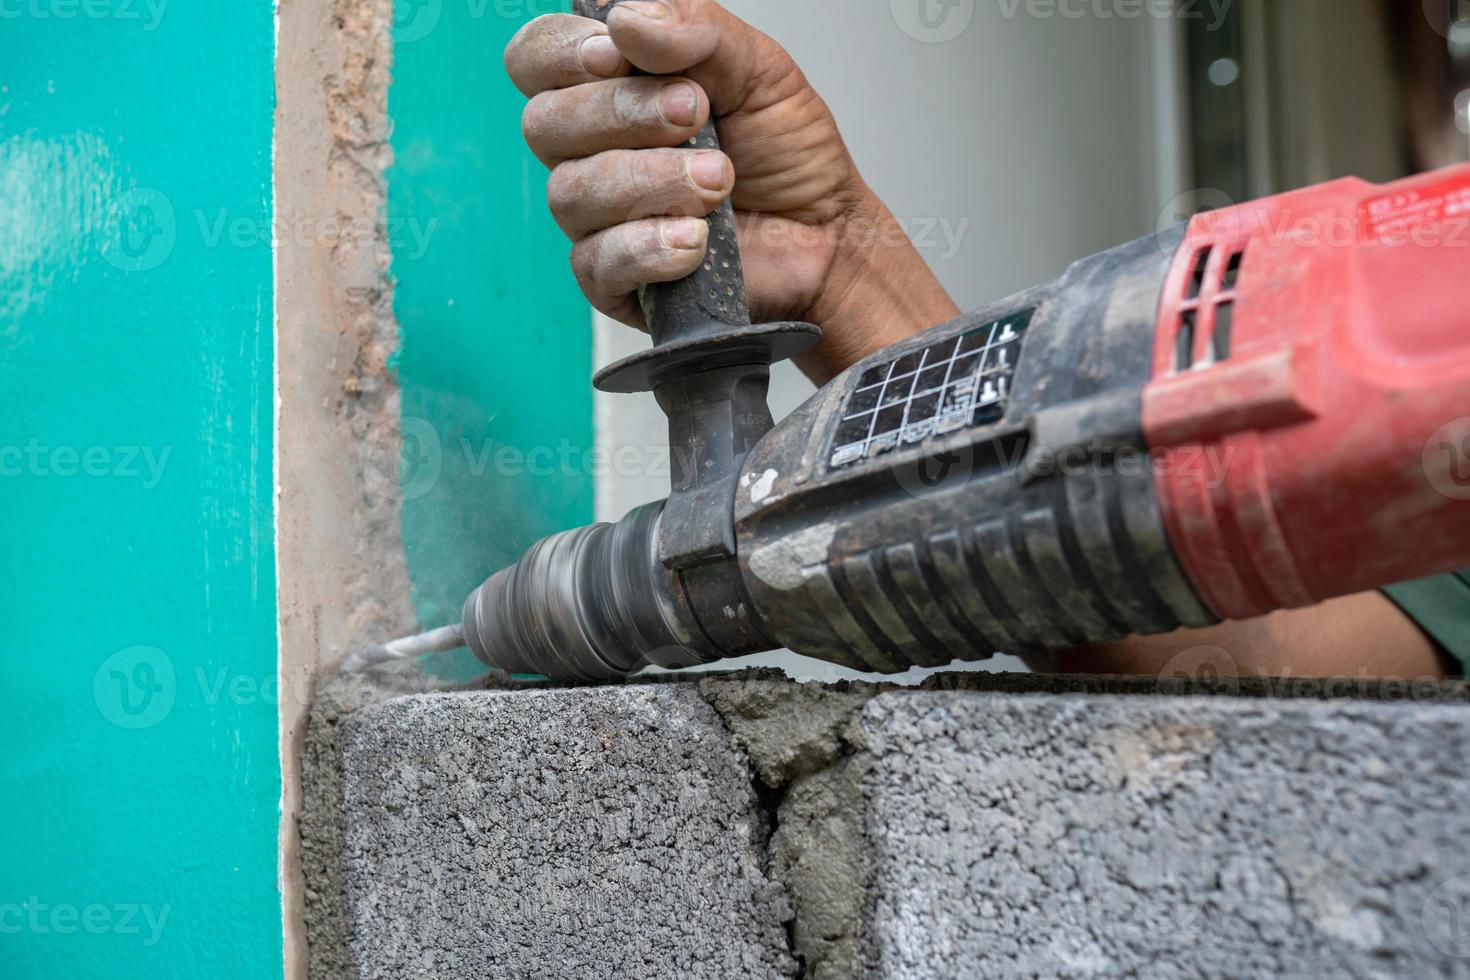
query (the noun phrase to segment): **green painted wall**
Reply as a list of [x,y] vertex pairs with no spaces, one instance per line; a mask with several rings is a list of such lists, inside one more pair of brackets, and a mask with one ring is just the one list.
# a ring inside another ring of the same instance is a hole
[[0,10],[0,583],[0,698],[0,977],[274,977],[283,972],[276,850],[279,796],[272,491],[272,264],[270,247],[273,24],[268,0],[225,3],[154,0],[43,0]]
[[401,341],[397,361],[406,437],[403,528],[416,608],[427,625],[457,621],[466,593],[545,534],[592,521],[594,477],[590,314],[568,266],[569,246],[547,213],[544,197],[546,171],[524,147],[518,125],[524,100],[505,77],[500,52],[521,24],[534,14],[565,8],[548,0],[508,3],[398,0],[394,77],[389,99],[395,164],[389,175],[388,210]]

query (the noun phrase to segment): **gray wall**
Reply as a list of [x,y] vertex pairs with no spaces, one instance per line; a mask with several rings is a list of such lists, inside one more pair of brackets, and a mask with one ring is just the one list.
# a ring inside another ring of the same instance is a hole
[[[1174,23],[1143,18],[1065,17],[1052,5],[1015,0],[957,0],[939,31],[950,33],[971,18],[959,35],[940,44],[912,37],[899,22],[915,23],[920,2],[939,12],[938,0],[868,0],[862,3],[773,0],[729,0],[728,7],[784,44],[831,106],[865,178],[909,229],[924,256],[961,306],[974,307],[1059,274],[1070,261],[1154,230],[1164,202],[1180,189],[1172,174],[1178,154],[1170,125],[1173,86],[1152,84],[1169,73]],[[664,440],[664,421],[651,396],[597,396],[598,441],[605,448],[637,447],[644,459],[655,460]],[[598,519],[615,520],[636,505],[668,495],[667,468],[653,465],[645,474],[611,471],[598,477]],[[596,358],[600,366],[647,343],[644,336],[599,317]],[[813,389],[789,364],[780,367],[771,402],[778,419],[805,399]],[[848,673],[786,654],[763,658],[804,677],[831,679]]]

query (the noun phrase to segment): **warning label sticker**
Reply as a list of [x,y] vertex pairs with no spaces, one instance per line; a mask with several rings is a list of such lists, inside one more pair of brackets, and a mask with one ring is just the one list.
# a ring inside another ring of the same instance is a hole
[[1443,240],[1446,224],[1463,229],[1470,221],[1470,174],[1461,171],[1435,184],[1416,189],[1387,194],[1365,201],[1361,210],[1364,237],[1369,240],[1390,244],[1418,244],[1431,245]]

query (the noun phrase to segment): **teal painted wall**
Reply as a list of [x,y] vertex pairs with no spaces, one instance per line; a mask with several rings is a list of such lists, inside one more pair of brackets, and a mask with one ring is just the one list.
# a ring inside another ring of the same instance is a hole
[[270,2],[42,1],[0,11],[0,582],[0,746],[0,977],[275,977],[283,972],[276,853],[279,795],[272,490],[272,264],[270,244],[273,26]]
[[568,267],[569,245],[548,214],[544,198],[546,172],[519,138],[523,98],[506,79],[500,53],[517,29],[533,14],[566,8],[549,0],[509,3],[398,0],[395,62],[389,102],[395,163],[389,174],[388,207],[401,346],[396,360],[406,438],[402,524],[416,608],[427,625],[457,621],[465,594],[544,534],[591,522],[597,460],[588,452],[593,443],[590,314]]

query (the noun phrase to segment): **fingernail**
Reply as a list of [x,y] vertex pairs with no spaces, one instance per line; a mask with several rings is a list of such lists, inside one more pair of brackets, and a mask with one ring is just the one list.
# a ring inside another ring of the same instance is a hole
[[660,226],[660,235],[666,247],[679,250],[693,250],[701,248],[704,243],[706,223],[703,219],[691,218],[685,219],[664,220]]
[[726,182],[726,161],[722,152],[705,151],[692,154],[686,165],[686,171],[692,182],[705,189],[715,191],[723,190]]
[[685,82],[676,82],[667,85],[662,89],[659,99],[659,111],[664,120],[674,126],[686,127],[694,125],[697,115],[699,102],[697,93],[692,84]]
[[663,20],[668,18],[672,15],[672,11],[667,4],[659,0],[628,0],[618,7],[619,10],[627,10],[654,20]]
[[622,55],[611,38],[606,35],[593,35],[585,40],[579,48],[579,57],[582,68],[590,74],[605,77],[611,77],[617,73],[622,63]]

